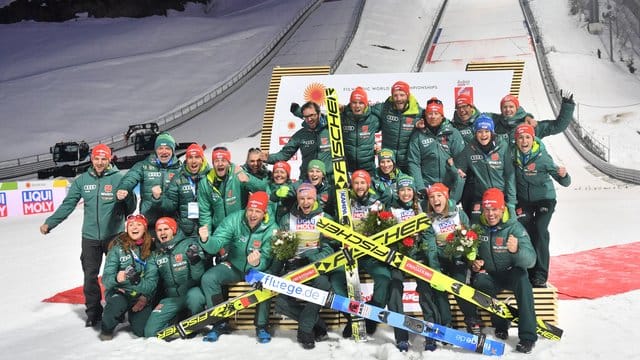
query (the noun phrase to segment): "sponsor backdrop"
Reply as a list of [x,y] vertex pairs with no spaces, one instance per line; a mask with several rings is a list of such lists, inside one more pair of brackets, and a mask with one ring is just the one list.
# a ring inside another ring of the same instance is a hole
[[32,181],[10,182],[4,182],[0,183],[0,218],[21,216],[46,213],[53,213],[65,197],[69,183],[66,179],[59,179],[55,180]]
[[[353,74],[298,76],[288,76],[282,77],[276,102],[272,132],[269,147],[270,152],[278,152],[295,132],[300,129],[303,120],[290,114],[290,104],[295,102],[301,105],[309,100],[324,106],[324,87],[332,87],[337,90],[339,102],[348,105],[350,94],[359,85],[367,91],[369,103],[373,104],[385,101],[390,95],[390,88],[397,80],[406,81],[410,86],[410,91],[423,109],[428,99],[435,96],[443,102],[446,117],[450,119],[455,111],[454,100],[458,94],[463,93],[470,95],[478,109],[487,112],[499,112],[499,100],[510,91],[513,74],[512,70],[465,72],[401,73],[365,74]],[[292,169],[291,178],[297,178],[300,161],[298,152],[289,162]]]

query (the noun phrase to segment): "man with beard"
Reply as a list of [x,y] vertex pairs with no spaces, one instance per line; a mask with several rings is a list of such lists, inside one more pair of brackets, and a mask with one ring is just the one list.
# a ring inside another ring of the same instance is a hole
[[178,176],[175,176],[169,185],[167,191],[163,193],[161,185],[157,185],[152,188],[152,205],[155,207],[160,207],[164,213],[173,214],[174,218],[178,219],[179,227],[186,236],[198,236],[198,231],[199,211],[197,194],[200,183],[211,169],[206,161],[203,148],[197,144],[193,144],[189,146],[185,155],[186,159]]

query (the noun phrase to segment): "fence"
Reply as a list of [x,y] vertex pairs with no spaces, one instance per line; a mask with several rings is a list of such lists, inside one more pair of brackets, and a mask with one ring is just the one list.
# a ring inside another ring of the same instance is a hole
[[[640,184],[640,171],[635,169],[629,169],[617,167],[607,162],[609,155],[609,149],[585,129],[574,119],[565,134],[572,145],[581,156],[598,169],[609,176],[625,181],[637,184]],[[558,113],[561,99],[558,87],[542,45],[542,36],[529,6],[528,0],[520,0],[521,7],[534,45],[537,62],[546,88],[546,92],[554,113]]]
[[[255,57],[228,80],[194,100],[147,122],[156,122],[163,131],[179,125],[207,110],[222,100],[243,84],[274,56],[276,52],[302,23],[312,11],[322,4],[323,0],[312,0],[294,17],[295,18],[280,31]],[[44,153],[10,160],[0,161],[0,180],[14,178],[35,173],[40,170],[54,166],[51,153]],[[100,143],[106,144],[117,150],[130,145],[125,140],[122,133],[87,142],[92,147]]]

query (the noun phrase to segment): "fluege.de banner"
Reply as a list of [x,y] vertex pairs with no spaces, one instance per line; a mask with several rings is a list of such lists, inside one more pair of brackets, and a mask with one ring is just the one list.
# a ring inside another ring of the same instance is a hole
[[4,182],[0,183],[0,218],[21,216],[48,213],[53,213],[66,196],[67,190],[69,183],[66,179],[59,179],[57,180],[29,181],[13,182]]
[[[310,100],[324,107],[324,89],[328,87],[336,89],[340,104],[347,105],[352,91],[359,86],[367,90],[369,104],[384,102],[391,94],[390,89],[395,82],[400,80],[408,83],[412,94],[423,109],[430,97],[436,97],[443,102],[446,117],[451,120],[455,109],[454,102],[457,95],[464,93],[470,96],[477,108],[484,112],[499,112],[499,102],[502,97],[510,92],[513,70],[501,70],[497,71],[400,73],[319,75],[307,76],[285,76],[281,78],[274,114],[274,118],[269,146],[269,153],[279,152],[292,135],[301,128],[303,120],[290,113],[290,104],[295,102],[301,105]],[[289,162],[292,169],[291,178],[297,178],[301,159],[299,152]]]

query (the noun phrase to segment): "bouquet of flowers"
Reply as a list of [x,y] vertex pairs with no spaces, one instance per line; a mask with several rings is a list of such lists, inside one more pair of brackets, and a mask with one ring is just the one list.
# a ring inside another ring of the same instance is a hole
[[461,257],[471,260],[475,260],[477,255],[477,250],[479,243],[478,237],[483,233],[479,226],[475,225],[468,229],[459,225],[455,227],[455,231],[449,234],[446,239],[444,245],[444,254],[451,260]]
[[367,236],[371,236],[376,234],[380,232],[397,224],[396,219],[390,211],[380,211],[378,212],[370,211],[364,220],[355,226],[355,230],[361,234]]
[[409,255],[414,247],[416,243],[416,239],[415,238],[411,236],[412,237],[407,237],[400,241],[398,245],[398,248],[399,252],[405,255]]
[[294,232],[279,229],[274,231],[271,239],[272,245],[271,250],[273,255],[277,260],[284,261],[294,257],[298,248],[299,241]]

